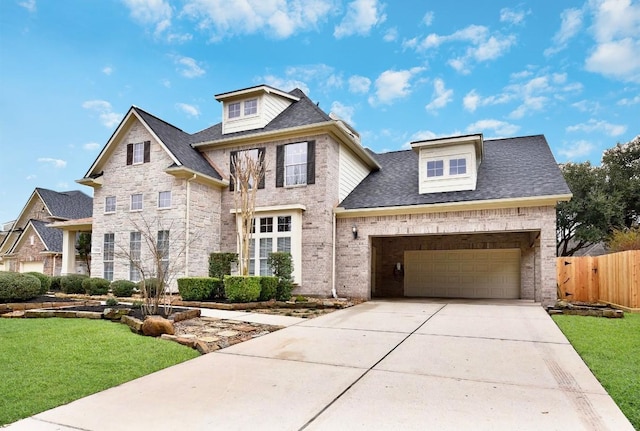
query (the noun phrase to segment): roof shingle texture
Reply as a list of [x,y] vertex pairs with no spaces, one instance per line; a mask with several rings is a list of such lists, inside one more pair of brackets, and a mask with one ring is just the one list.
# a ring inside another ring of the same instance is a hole
[[68,219],[77,219],[91,217],[93,208],[93,198],[82,192],[77,190],[72,191],[58,192],[52,190],[41,188],[36,188],[36,190],[51,213],[52,217]]
[[32,219],[30,222],[38,233],[42,239],[48,251],[57,252],[62,252],[63,244],[63,234],[62,230],[55,228],[47,227],[48,222]]
[[523,198],[564,194],[570,194],[569,189],[543,135],[484,141],[484,158],[478,170],[476,190],[419,194],[418,154],[411,150],[378,154],[374,156],[382,168],[370,174],[341,202],[340,206],[346,209],[361,209],[486,200]]

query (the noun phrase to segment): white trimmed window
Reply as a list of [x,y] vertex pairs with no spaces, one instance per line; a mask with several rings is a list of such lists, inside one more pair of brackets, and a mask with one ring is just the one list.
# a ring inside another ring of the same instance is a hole
[[427,177],[440,177],[444,175],[444,161],[442,160],[434,160],[432,161],[427,161]]
[[169,240],[170,232],[169,230],[159,230],[157,238],[157,246],[158,258],[162,264],[164,275],[165,279],[168,274],[169,264],[170,244]]
[[171,206],[171,191],[160,191],[158,195],[158,208],[170,208]]
[[257,108],[258,102],[257,104],[257,99],[250,99],[245,101],[244,102],[244,116],[248,116],[257,114]]
[[307,184],[307,143],[305,142],[285,145],[284,164],[284,174],[285,186],[302,185]]
[[467,173],[466,166],[466,159],[464,158],[458,158],[456,159],[450,159],[449,164],[449,175],[462,175]]
[[141,194],[132,194],[131,197],[130,210],[133,211],[139,211],[143,209],[143,195]]
[[141,247],[142,243],[141,238],[141,232],[130,232],[130,259],[129,280],[135,282],[141,281],[139,267],[141,259]]
[[231,119],[235,118],[239,118],[241,114],[241,102],[233,102],[235,103],[230,103],[228,106],[228,118]]
[[105,233],[103,241],[103,278],[113,282],[114,269],[115,235],[114,233]]
[[104,212],[107,213],[115,213],[116,211],[116,197],[114,196],[108,196],[106,197],[105,198],[105,207]]
[[258,224],[258,229],[252,235],[253,237],[250,244],[249,274],[254,275],[272,275],[271,270],[267,263],[270,252],[285,252],[292,253],[292,215],[270,216],[258,217],[253,221]]
[[134,143],[133,146],[133,164],[137,164],[145,162],[144,161],[144,144],[145,143],[142,142],[138,143]]

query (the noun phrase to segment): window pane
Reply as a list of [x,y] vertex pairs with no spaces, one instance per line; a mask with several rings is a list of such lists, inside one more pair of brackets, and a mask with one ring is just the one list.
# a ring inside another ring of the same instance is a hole
[[112,233],[104,234],[103,245],[103,262],[104,266],[103,273],[103,278],[111,281],[113,280],[114,262],[113,264],[114,257],[114,253],[115,245],[114,241],[115,235]]
[[236,102],[234,103],[230,103],[228,106],[228,118],[235,118],[240,117],[240,102]]
[[451,159],[450,162],[450,170],[449,174],[452,175],[456,175],[465,174],[466,172],[466,159],[462,158],[460,159]]
[[244,116],[253,115],[257,113],[257,99],[252,99],[244,102]]
[[262,233],[266,233],[273,232],[273,220],[272,216],[267,218],[260,218],[260,232]]
[[291,230],[291,216],[279,216],[278,219],[278,232],[290,232]]
[[303,142],[299,143],[285,145],[285,185],[295,185],[306,184],[307,180],[306,176],[307,168],[307,142]]
[[113,281],[113,262],[105,262],[104,265],[104,271],[103,276],[106,280]]
[[131,205],[130,209],[133,211],[134,210],[142,210],[143,208],[143,195],[141,194],[135,194],[131,195]]
[[133,163],[143,163],[144,159],[144,144],[142,143],[134,143],[133,146]]
[[277,251],[280,252],[284,252],[291,253],[291,238],[289,237],[279,237],[281,238],[277,238]]
[[115,212],[116,210],[116,197],[114,196],[109,196],[105,198],[105,212]]
[[428,161],[427,164],[427,177],[432,177],[443,176],[444,174],[444,164],[443,160],[437,160],[435,161]]
[[171,191],[162,191],[164,192],[159,192],[158,201],[158,207],[161,208],[169,208],[171,205]]
[[248,269],[249,275],[255,275],[255,239],[251,239],[250,241],[249,250],[249,257],[250,255],[249,263],[249,267]]
[[259,252],[260,264],[260,275],[263,276],[267,275],[271,275],[271,273],[267,263],[268,256],[272,251],[272,238],[260,238],[260,248]]

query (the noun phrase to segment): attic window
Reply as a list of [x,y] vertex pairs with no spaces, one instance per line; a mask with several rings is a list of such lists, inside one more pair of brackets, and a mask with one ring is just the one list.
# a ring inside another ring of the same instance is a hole
[[241,111],[241,102],[233,102],[235,103],[230,103],[228,106],[228,118],[236,118],[240,117]]
[[146,163],[150,162],[150,141],[143,141],[145,142],[127,144],[127,155],[126,164],[128,165]]
[[257,99],[251,99],[244,102],[244,116],[254,115],[257,114]]
[[435,160],[433,161],[428,161],[427,164],[427,177],[436,177],[443,176],[444,174],[444,164],[443,160]]
[[457,159],[451,159],[449,163],[449,175],[459,175],[466,174],[466,159],[464,158],[461,158]]

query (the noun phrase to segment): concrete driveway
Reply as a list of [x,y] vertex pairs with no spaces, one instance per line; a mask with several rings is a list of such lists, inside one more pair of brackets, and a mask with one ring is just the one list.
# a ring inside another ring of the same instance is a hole
[[178,365],[12,424],[8,429],[37,431],[66,430],[303,430],[425,430],[634,430],[541,306],[523,301],[474,301],[404,300],[400,301],[373,301],[292,325],[280,331]]

